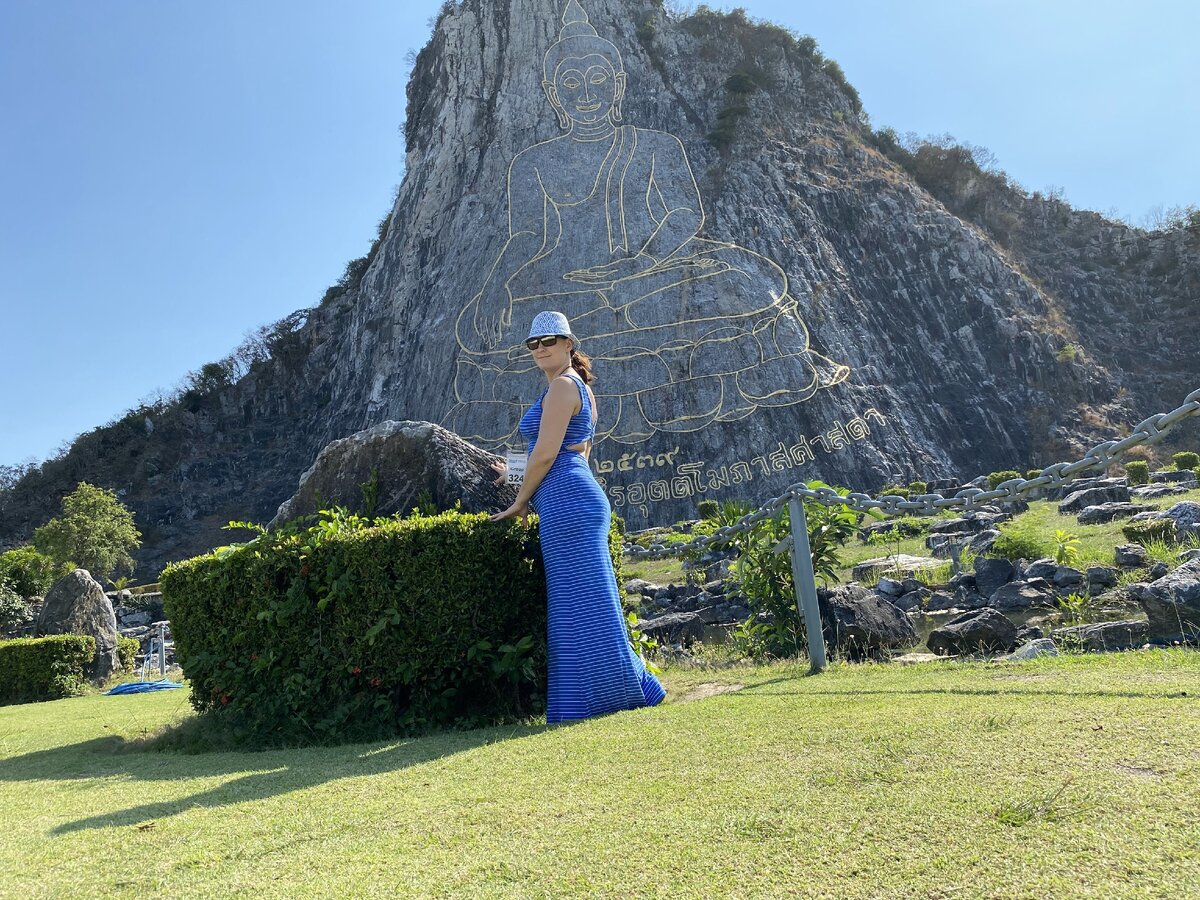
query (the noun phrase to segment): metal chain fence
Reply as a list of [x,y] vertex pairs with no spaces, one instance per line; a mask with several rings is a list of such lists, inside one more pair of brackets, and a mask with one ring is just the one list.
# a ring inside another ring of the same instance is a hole
[[736,535],[748,533],[758,523],[769,517],[792,500],[813,501],[828,506],[841,505],[862,513],[880,512],[888,516],[906,515],[929,516],[951,509],[970,510],[996,500],[1008,501],[1021,498],[1038,489],[1059,487],[1093,471],[1102,472],[1136,446],[1156,444],[1163,439],[1168,431],[1184,419],[1200,414],[1200,387],[1187,395],[1183,403],[1172,411],[1150,416],[1138,424],[1129,435],[1118,441],[1105,441],[1091,448],[1084,456],[1072,463],[1055,463],[1041,470],[1039,475],[1030,479],[1015,478],[1001,483],[994,489],[965,488],[948,497],[934,492],[909,499],[894,494],[876,498],[858,491],[842,495],[828,487],[810,489],[802,482],[793,484],[782,493],[732,524],[685,543],[664,544],[657,541],[648,547],[632,546],[626,554],[635,559],[654,559],[694,552],[726,544]]

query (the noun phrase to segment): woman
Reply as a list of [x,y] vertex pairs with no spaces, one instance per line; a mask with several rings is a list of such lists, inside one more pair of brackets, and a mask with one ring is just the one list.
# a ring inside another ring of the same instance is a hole
[[630,647],[608,545],[611,511],[607,497],[592,475],[587,460],[596,420],[590,361],[583,353],[564,313],[540,312],[533,320],[526,344],[549,385],[520,420],[520,431],[532,447],[519,493],[511,507],[491,517],[494,522],[519,515],[524,522],[531,508],[538,513],[548,598],[548,664],[547,723],[584,718],[612,711],[659,704],[666,692]]

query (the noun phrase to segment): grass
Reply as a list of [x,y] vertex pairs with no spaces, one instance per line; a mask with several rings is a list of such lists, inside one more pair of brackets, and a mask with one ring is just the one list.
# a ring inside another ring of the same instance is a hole
[[63,897],[140,896],[737,897],[1200,897],[1200,654],[1185,649],[1034,660],[1021,664],[836,665],[818,678],[789,665],[705,671],[666,670],[667,704],[553,728],[536,723],[383,743],[276,751],[187,754],[146,750],[148,735],[190,716],[183,691],[119,697],[93,696],[0,709],[1,897]]

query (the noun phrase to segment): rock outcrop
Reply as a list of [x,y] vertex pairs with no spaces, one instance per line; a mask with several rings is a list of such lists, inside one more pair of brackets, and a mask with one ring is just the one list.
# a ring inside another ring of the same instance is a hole
[[101,683],[120,667],[120,662],[117,650],[117,622],[112,604],[100,584],[93,579],[87,570],[75,569],[53,585],[44,600],[37,622],[37,634],[41,636],[61,634],[78,634],[95,638],[96,650],[91,674],[94,682]]

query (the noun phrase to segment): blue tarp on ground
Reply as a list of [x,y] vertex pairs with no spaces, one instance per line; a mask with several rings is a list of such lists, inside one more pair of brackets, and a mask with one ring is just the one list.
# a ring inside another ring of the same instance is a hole
[[118,685],[106,693],[106,695],[139,693],[156,691],[169,689],[182,688],[182,684],[172,682],[166,679],[148,682],[143,681],[133,682]]

